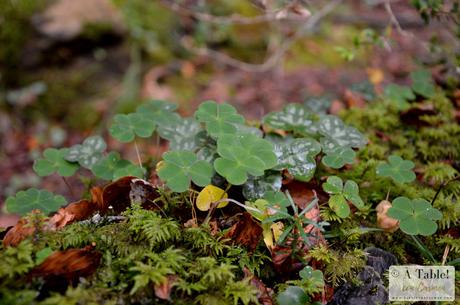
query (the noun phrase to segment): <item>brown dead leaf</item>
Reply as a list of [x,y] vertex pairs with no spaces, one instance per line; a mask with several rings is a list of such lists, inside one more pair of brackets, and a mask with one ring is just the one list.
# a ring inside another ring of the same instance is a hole
[[244,212],[240,217],[238,222],[233,225],[230,229],[225,235],[225,238],[231,239],[235,243],[248,247],[249,251],[253,252],[257,246],[262,236],[263,229],[261,227],[252,217],[248,212]]
[[102,254],[94,249],[92,246],[88,246],[82,249],[71,249],[55,252],[49,256],[38,266],[33,269],[30,274],[31,277],[41,277],[45,279],[45,281],[59,281],[66,280],[68,284],[75,284],[80,277],[87,277],[93,274],[99,266]]
[[96,186],[97,187],[92,187],[90,191],[91,195],[91,201],[97,206],[97,210],[100,211],[101,211],[105,208],[102,207],[104,207],[102,194],[103,194],[103,188]]
[[154,287],[155,295],[159,298],[163,300],[170,300],[170,297],[171,289],[174,283],[177,279],[178,277],[175,275],[168,275],[165,281],[159,285],[155,285]]
[[313,184],[297,181],[292,181],[285,186],[285,187],[289,192],[293,200],[300,209],[304,209],[315,197],[316,189],[315,191],[316,186]]
[[48,228],[52,230],[59,229],[73,222],[87,219],[95,213],[97,209],[97,204],[88,200],[84,199],[70,204],[64,208],[60,208],[57,213],[53,215],[50,219],[48,223]]
[[394,232],[399,229],[399,221],[395,219],[388,216],[387,212],[392,206],[391,202],[387,200],[383,200],[376,206],[377,218],[377,226],[385,231],[393,233]]
[[[5,247],[10,246],[16,247],[19,243],[35,233],[37,229],[33,224],[29,223],[28,218],[23,217],[18,220],[15,226],[8,230],[3,239],[3,244]],[[42,213],[38,210],[34,210],[30,213]]]
[[129,195],[131,202],[137,202],[141,204],[144,209],[151,210],[157,210],[162,208],[158,205],[162,203],[154,203],[154,200],[160,196],[156,189],[152,184],[145,180],[141,179],[132,179],[131,184],[131,189]]
[[127,176],[119,179],[111,183],[104,187],[102,194],[102,205],[100,210],[101,214],[106,214],[111,208],[117,214],[119,214],[125,210],[130,206],[130,201],[131,181],[138,178],[131,176]]
[[344,93],[344,99],[346,104],[348,108],[355,107],[360,108],[364,108],[366,105],[366,103],[363,98],[359,93],[346,89]]
[[260,279],[250,272],[248,268],[244,267],[243,271],[245,278],[249,278],[250,279],[250,283],[253,287],[257,289],[257,297],[260,304],[265,305],[274,305],[274,302],[272,297],[273,293],[272,289],[266,287],[266,286]]

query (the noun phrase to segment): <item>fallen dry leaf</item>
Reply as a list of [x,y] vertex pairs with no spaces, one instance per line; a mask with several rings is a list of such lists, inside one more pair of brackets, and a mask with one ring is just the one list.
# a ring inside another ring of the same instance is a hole
[[[22,241],[35,233],[37,228],[32,224],[29,223],[28,218],[23,217],[18,220],[15,226],[8,230],[3,239],[3,244],[5,247],[10,246],[16,246]],[[40,213],[40,210],[34,210],[30,213]]]
[[155,295],[159,298],[163,300],[170,300],[170,296],[171,290],[175,281],[177,280],[177,276],[175,275],[168,275],[166,279],[162,284],[154,286]]
[[130,201],[131,181],[136,178],[131,176],[127,176],[119,179],[111,183],[104,187],[102,195],[102,205],[100,210],[101,214],[106,214],[111,208],[117,215],[124,211],[130,206]]
[[344,93],[344,99],[346,104],[348,108],[355,107],[360,108],[364,108],[366,105],[366,103],[362,96],[359,93],[346,89]]
[[82,249],[71,249],[55,252],[46,258],[45,261],[33,269],[30,274],[31,277],[42,277],[45,281],[56,282],[66,280],[68,285],[69,284],[75,285],[80,277],[87,277],[93,274],[99,266],[102,254],[94,249],[92,246],[88,246]]
[[60,208],[57,213],[53,215],[50,219],[48,223],[48,228],[52,230],[59,229],[73,222],[87,219],[95,213],[97,209],[97,204],[88,200],[84,199],[70,204],[64,208]]
[[225,238],[231,239],[232,242],[248,247],[250,252],[254,251],[262,237],[263,230],[259,223],[255,221],[249,213],[244,212],[240,217],[238,222],[233,225],[230,229],[225,235]]
[[382,200],[376,207],[377,217],[377,226],[385,231],[393,233],[394,232],[399,229],[399,221],[395,219],[388,216],[387,212],[392,206],[391,202],[390,202],[386,200]]
[[157,210],[161,208],[160,203],[154,203],[154,200],[160,196],[160,195],[154,186],[149,182],[145,180],[141,179],[132,179],[131,184],[131,189],[129,193],[130,201],[140,203],[144,209],[151,210]]
[[248,268],[244,267],[243,271],[245,278],[249,278],[250,279],[250,283],[253,287],[257,289],[257,297],[260,304],[265,305],[274,305],[274,302],[272,297],[273,293],[272,289],[266,287],[266,286],[260,279],[250,272]]

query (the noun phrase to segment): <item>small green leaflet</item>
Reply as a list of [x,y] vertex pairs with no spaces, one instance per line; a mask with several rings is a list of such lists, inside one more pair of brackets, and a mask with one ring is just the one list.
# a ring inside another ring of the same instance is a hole
[[336,176],[331,176],[327,178],[327,182],[322,185],[324,191],[330,194],[329,203],[330,208],[336,213],[339,217],[344,218],[348,217],[350,213],[350,208],[347,202],[348,200],[355,206],[359,209],[361,209],[364,207],[364,203],[361,198],[359,194],[359,188],[355,181],[347,180],[344,186],[341,178]]
[[413,170],[415,164],[411,161],[402,159],[402,158],[396,155],[391,155],[388,159],[388,163],[381,164],[377,167],[376,172],[378,176],[388,177],[392,178],[394,182],[398,183],[402,183],[411,182],[415,180],[416,176]]
[[281,305],[304,305],[309,303],[310,299],[303,289],[301,287],[297,286],[288,286],[285,290],[278,294],[277,298],[276,299],[278,304]]
[[195,113],[195,118],[200,122],[205,123],[207,132],[213,137],[217,138],[223,135],[228,134],[235,134],[237,130],[236,124],[242,124],[246,121],[243,116],[239,115],[234,107],[228,104],[218,104],[213,101],[208,101],[201,103],[198,109]]
[[296,139],[287,139],[283,144],[275,144],[275,153],[278,160],[275,169],[279,170],[286,169],[298,180],[305,181],[309,181],[314,175],[316,168],[316,162],[315,157],[321,150],[321,146],[316,140],[309,138],[300,138]]
[[333,150],[338,147],[342,147],[361,148],[367,144],[367,141],[363,135],[356,128],[349,126],[345,125],[341,119],[335,116],[330,115],[326,115],[321,117],[318,128],[319,132],[323,137],[320,141],[324,152],[328,152]]
[[248,178],[248,174],[254,176],[259,176],[263,175],[265,170],[269,169],[276,165],[277,159],[273,151],[273,145],[269,142],[254,135],[250,134],[244,134],[242,135],[222,135],[217,142],[217,150],[220,157],[214,161],[214,166],[217,173],[224,177],[231,183],[235,185],[240,185],[246,182]]
[[113,137],[121,142],[125,143],[133,141],[136,135],[143,138],[151,137],[155,129],[155,123],[145,115],[138,113],[131,113],[129,114],[118,114],[114,116],[113,123],[109,129],[110,133]]
[[412,200],[406,197],[399,197],[394,199],[392,203],[393,206],[387,211],[387,215],[400,221],[400,229],[407,234],[412,235],[421,235],[428,236],[433,234],[436,232],[437,228],[436,220],[441,220],[443,215],[440,211],[432,207],[430,203],[424,199],[418,198]]
[[40,250],[41,251],[36,252],[36,257],[35,264],[38,265],[39,265],[48,257],[54,252],[51,248],[47,247]]
[[44,158],[39,159],[34,162],[33,168],[36,173],[40,176],[46,176],[50,175],[55,172],[60,175],[64,177],[73,176],[80,166],[74,163],[68,162],[65,157],[70,149],[65,148],[63,149],[47,148],[43,154]]
[[60,195],[55,195],[49,191],[32,188],[27,190],[18,192],[15,196],[11,196],[7,198],[6,203],[7,212],[20,214],[22,216],[35,209],[40,209],[43,213],[48,214],[57,210],[62,206],[67,203],[64,197]]
[[205,186],[210,184],[213,173],[212,165],[205,161],[198,160],[196,155],[189,151],[170,151],[163,154],[164,163],[160,168],[158,172],[159,177],[175,192],[184,192],[190,187],[190,181],[192,181],[199,186]]
[[187,118],[176,122],[170,122],[166,124],[160,125],[158,128],[158,134],[163,138],[169,140],[169,150],[194,150],[198,145],[196,135],[202,130],[200,125],[195,119],[191,118]]
[[267,172],[262,176],[256,177],[250,176],[246,182],[243,186],[242,191],[244,197],[248,200],[254,200],[262,198],[269,191],[280,191],[282,184],[282,178],[279,172]]
[[395,105],[398,110],[404,110],[409,109],[410,105],[408,101],[411,100],[415,99],[415,96],[410,87],[404,86],[402,86],[394,84],[389,84],[389,85],[385,87],[384,94],[385,98]]
[[336,169],[338,169],[342,167],[346,164],[352,164],[354,161],[356,154],[354,150],[348,147],[338,147],[328,152],[321,160],[323,164],[329,167]]
[[426,98],[430,98],[434,96],[435,94],[435,86],[434,86],[431,74],[428,70],[416,70],[418,71],[414,71],[410,74],[412,82],[412,88],[414,92]]
[[83,167],[90,169],[95,164],[102,158],[102,154],[106,148],[106,144],[102,137],[98,136],[91,136],[84,140],[82,144],[78,144],[73,146],[69,149],[65,159],[72,162],[77,162]]
[[144,103],[137,107],[136,113],[140,114],[144,116],[152,122],[153,122],[154,126],[159,126],[171,124],[171,122],[182,120],[177,113],[172,112],[177,109],[177,105],[175,104],[160,100],[152,100]]
[[143,178],[144,174],[143,170],[139,166],[135,165],[130,162],[126,160],[121,159],[119,153],[115,152],[110,152],[109,154],[94,165],[91,170],[96,177],[107,180],[115,180],[121,177],[126,176],[133,176]]
[[275,129],[280,129],[303,135],[308,135],[315,134],[317,131],[316,123],[317,119],[317,115],[309,111],[303,106],[299,104],[287,104],[281,112],[274,112],[270,113],[263,118],[263,123]]

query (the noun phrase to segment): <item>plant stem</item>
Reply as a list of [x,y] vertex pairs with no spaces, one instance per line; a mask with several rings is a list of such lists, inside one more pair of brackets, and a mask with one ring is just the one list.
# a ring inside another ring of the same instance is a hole
[[142,170],[143,168],[141,160],[139,151],[136,139],[134,141],[135,149],[139,165],[139,166]]
[[73,197],[74,199],[75,195],[72,188],[69,183],[65,177],[61,176],[61,177],[69,190],[72,197]]

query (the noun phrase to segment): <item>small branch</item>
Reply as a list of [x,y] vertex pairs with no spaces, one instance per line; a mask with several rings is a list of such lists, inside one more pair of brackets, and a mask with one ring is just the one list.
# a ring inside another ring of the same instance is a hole
[[189,42],[184,45],[199,55],[210,57],[227,65],[235,67],[248,72],[266,72],[276,66],[293,44],[305,34],[313,29],[320,20],[332,12],[336,6],[340,4],[343,0],[335,0],[330,2],[321,9],[315,14],[310,16],[304,24],[302,24],[292,36],[284,40],[279,47],[266,61],[261,64],[252,64],[238,60],[218,51],[207,48],[201,48],[193,47]]
[[455,181],[460,179],[460,176],[457,176],[449,180],[442,183],[439,187],[436,193],[431,202],[432,207],[439,194],[444,187],[451,182]]
[[392,9],[391,5],[390,0],[385,0],[384,2],[384,6],[390,18],[391,23],[395,26],[397,30],[401,35],[405,35],[406,33],[402,28]]

